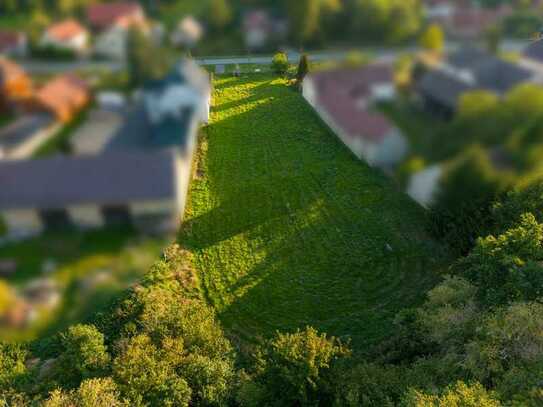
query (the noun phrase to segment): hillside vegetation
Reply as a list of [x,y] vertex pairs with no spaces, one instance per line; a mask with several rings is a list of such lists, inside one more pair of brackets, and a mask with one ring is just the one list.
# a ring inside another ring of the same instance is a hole
[[282,79],[261,75],[242,79],[224,78],[217,79],[211,123],[206,130],[180,243],[195,254],[195,262],[206,298],[216,309],[222,322],[227,329],[245,339],[271,335],[277,330],[289,330],[310,325],[330,334],[350,338],[355,348],[377,341],[390,333],[392,318],[398,310],[415,304],[437,280],[438,270],[447,257],[423,232],[423,210],[396,189],[386,176],[355,158],[319,120],[300,94],[287,87]]

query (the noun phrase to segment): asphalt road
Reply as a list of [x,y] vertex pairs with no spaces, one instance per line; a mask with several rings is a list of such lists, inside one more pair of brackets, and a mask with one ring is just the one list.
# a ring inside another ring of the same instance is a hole
[[[117,71],[124,68],[124,64],[120,62],[102,61],[50,62],[49,61],[29,60],[24,60],[19,62],[30,74],[53,74],[72,71],[82,69],[102,69],[110,71]],[[202,65],[229,65],[240,64],[238,65],[250,64],[263,65],[271,63],[273,55],[250,55],[246,56],[212,56],[196,58],[196,61]],[[412,47],[390,48],[381,47],[379,48],[361,48],[360,51],[374,56],[376,60],[384,62],[390,62],[395,60],[397,56],[406,53],[417,51],[419,47]],[[310,60],[314,61],[335,60],[344,59],[348,52],[346,51],[316,51],[308,53]],[[529,41],[511,40],[504,40],[501,45],[502,51],[509,52],[520,52],[528,45]],[[299,59],[300,53],[292,51],[287,53],[290,63],[296,63]],[[446,44],[446,50],[451,51],[459,47],[460,43],[453,43],[451,42]]]

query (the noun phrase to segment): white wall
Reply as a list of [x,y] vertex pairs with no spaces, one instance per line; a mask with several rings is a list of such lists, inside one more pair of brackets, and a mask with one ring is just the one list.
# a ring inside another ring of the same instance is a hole
[[8,237],[24,237],[37,235],[41,233],[43,229],[41,221],[37,212],[32,209],[26,209],[18,210],[15,209],[11,210],[6,210],[1,213],[2,218],[7,228]]
[[72,206],[67,208],[69,216],[72,222],[78,226],[84,228],[98,228],[104,226],[104,221],[99,207],[95,205],[84,205],[80,206]]
[[118,27],[114,27],[100,34],[96,39],[94,51],[97,55],[116,60],[123,60],[126,58],[127,46],[127,31]]
[[46,33],[45,33],[40,42],[40,46],[53,46],[58,48],[71,50],[77,52],[84,51],[87,47],[89,38],[88,33],[83,32],[78,35],[68,40],[63,41],[59,41],[58,39],[51,37]]
[[443,173],[442,165],[434,165],[412,175],[408,185],[407,192],[409,196],[420,204],[426,207],[432,204],[439,187],[439,182]]
[[375,154],[374,163],[378,166],[391,166],[396,164],[402,160],[406,155],[408,151],[408,143],[404,135],[399,130],[394,128],[390,131],[379,145]]

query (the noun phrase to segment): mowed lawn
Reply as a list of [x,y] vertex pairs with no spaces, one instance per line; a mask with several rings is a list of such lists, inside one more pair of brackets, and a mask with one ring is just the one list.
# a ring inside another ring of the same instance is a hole
[[297,92],[285,86],[284,81],[267,75],[254,75],[247,78],[221,78],[216,80],[212,120],[205,133],[181,238],[183,245],[193,251],[205,296],[217,310],[222,322],[231,334],[250,341],[268,336],[277,330],[290,331],[310,325],[334,335],[351,339],[353,346],[359,350],[391,333],[391,321],[398,310],[419,302],[428,288],[435,284],[446,260],[445,252],[423,233],[423,211],[395,187],[386,176],[359,161],[331,134]]

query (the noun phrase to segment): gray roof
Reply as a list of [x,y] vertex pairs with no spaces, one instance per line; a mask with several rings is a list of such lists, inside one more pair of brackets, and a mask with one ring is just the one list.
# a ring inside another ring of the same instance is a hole
[[458,99],[462,93],[470,90],[470,86],[463,82],[451,77],[444,73],[436,70],[437,71],[431,71],[424,75],[417,85],[419,92],[439,103],[452,109],[455,109]]
[[532,75],[530,71],[511,63],[505,61],[474,47],[466,47],[450,55],[446,63],[459,70],[465,70],[470,72],[475,80],[475,84],[469,84],[450,73],[438,70],[434,70],[424,75],[418,85],[420,91],[452,109],[456,106],[458,98],[463,92],[479,89],[489,90],[499,94],[503,94],[515,86],[530,79]]
[[0,210],[11,209],[47,209],[64,208],[71,205],[95,204],[100,205],[118,205],[136,202],[168,199],[176,197],[176,152],[171,150],[149,152],[111,152],[96,156],[76,157],[59,156],[46,159],[23,161],[0,161]]
[[26,142],[35,136],[37,132],[48,127],[54,123],[54,118],[48,114],[34,114],[32,115],[24,115],[0,130],[0,148],[8,152],[13,149]]

